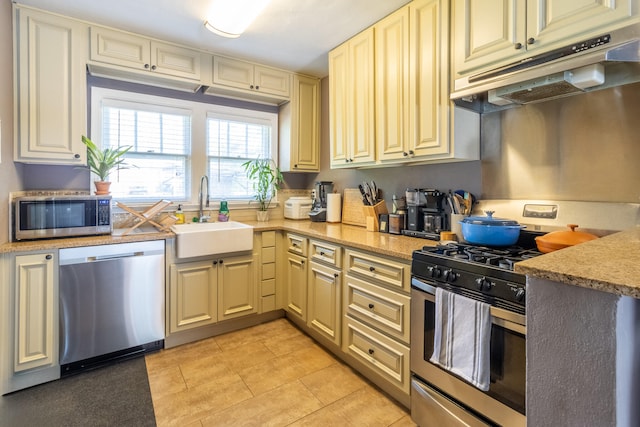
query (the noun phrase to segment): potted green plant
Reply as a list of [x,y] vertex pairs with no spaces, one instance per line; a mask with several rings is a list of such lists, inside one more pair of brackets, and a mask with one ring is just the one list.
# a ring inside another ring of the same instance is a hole
[[283,180],[283,176],[280,170],[272,159],[266,159],[258,158],[246,162],[242,164],[248,178],[253,181],[253,188],[255,192],[255,197],[259,205],[257,213],[258,221],[268,221],[268,209],[275,194]]
[[108,181],[108,177],[112,169],[117,168],[123,169],[128,167],[124,162],[124,156],[133,146],[122,146],[115,148],[107,148],[101,149],[90,139],[83,135],[81,140],[87,148],[87,162],[89,170],[93,173],[98,176],[99,180],[94,181],[97,195],[106,194],[110,193],[109,189],[111,182]]

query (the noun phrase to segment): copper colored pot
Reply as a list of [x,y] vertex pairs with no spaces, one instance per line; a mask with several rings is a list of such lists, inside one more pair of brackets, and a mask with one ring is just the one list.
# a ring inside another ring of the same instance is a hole
[[539,236],[535,238],[538,250],[541,252],[546,253],[561,249],[598,238],[598,237],[592,234],[574,230],[579,226],[575,224],[568,224],[567,227],[571,230],[556,231],[548,233],[542,236]]

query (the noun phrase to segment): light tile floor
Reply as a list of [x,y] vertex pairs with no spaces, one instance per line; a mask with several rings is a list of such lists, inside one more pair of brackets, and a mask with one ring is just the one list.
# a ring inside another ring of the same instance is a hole
[[195,427],[220,426],[415,426],[407,410],[381,392],[349,367],[325,350],[284,318],[257,326],[147,355],[146,361],[157,426],[180,426]]

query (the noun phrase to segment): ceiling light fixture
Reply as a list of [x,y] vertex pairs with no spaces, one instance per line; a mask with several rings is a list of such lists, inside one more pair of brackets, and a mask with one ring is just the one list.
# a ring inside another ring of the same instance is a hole
[[214,0],[209,11],[208,18],[204,24],[208,30],[218,35],[229,38],[236,38],[241,35],[265,8],[271,0]]

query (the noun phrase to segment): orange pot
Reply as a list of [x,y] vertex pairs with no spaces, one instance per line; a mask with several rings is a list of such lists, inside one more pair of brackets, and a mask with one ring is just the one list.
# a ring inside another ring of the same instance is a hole
[[592,234],[574,230],[579,226],[575,224],[568,224],[567,227],[571,230],[556,231],[548,233],[542,236],[535,237],[537,247],[540,252],[546,253],[561,249],[598,238],[598,237]]

